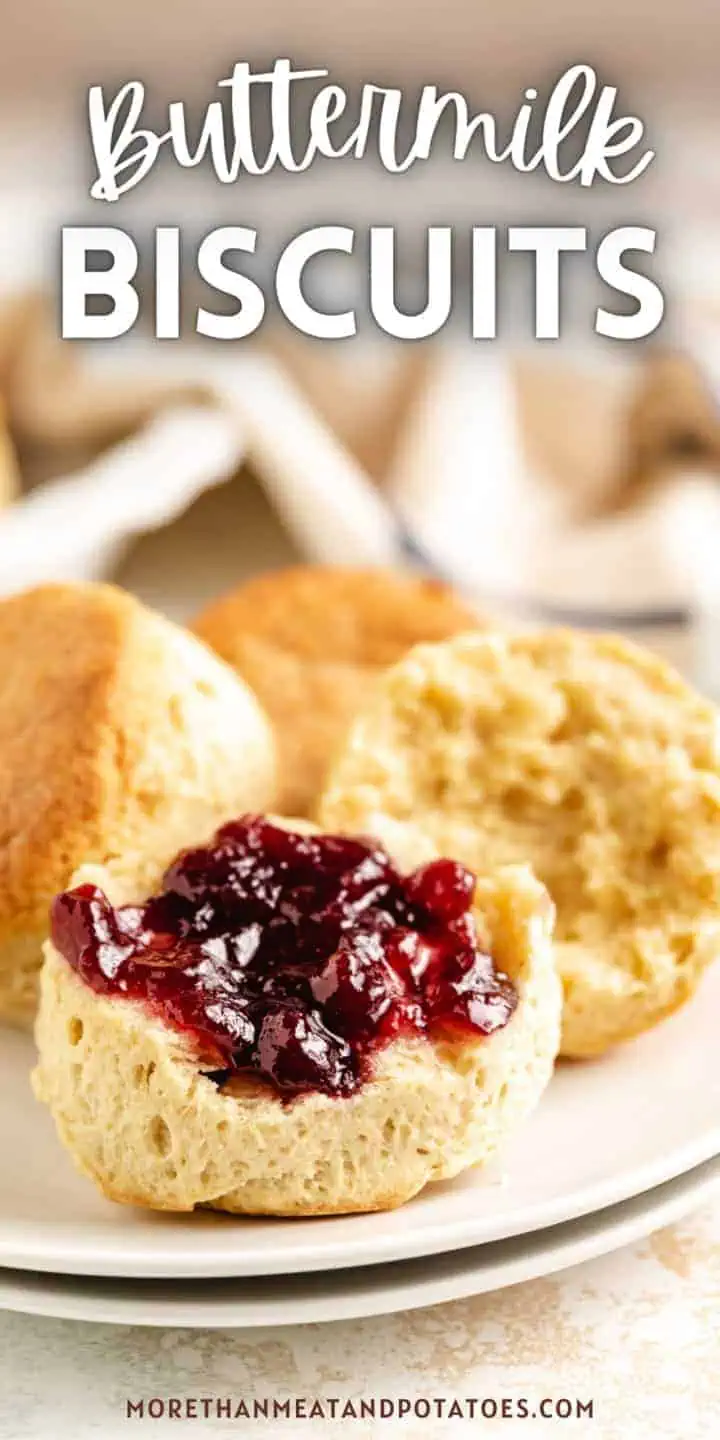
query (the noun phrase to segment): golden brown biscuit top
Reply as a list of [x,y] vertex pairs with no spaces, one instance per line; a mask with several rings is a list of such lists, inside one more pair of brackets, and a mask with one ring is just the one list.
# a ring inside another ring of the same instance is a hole
[[[248,694],[225,667],[195,639],[120,590],[104,585],[46,585],[0,603],[0,942],[44,928],[49,901],[80,862],[113,863],[143,840],[161,846],[166,831],[183,818],[183,833],[221,809],[220,800],[229,782],[222,763],[240,743],[244,719],[250,721],[254,742],[264,723]],[[257,759],[251,745],[250,770]]]
[[[10,917],[18,920],[36,911],[38,893],[50,894],[64,884],[81,834],[89,846],[99,835],[100,815],[112,812],[118,801],[118,780],[123,771],[133,769],[133,742],[115,711],[114,694],[123,655],[143,609],[129,597],[109,586],[47,585],[0,602],[0,922]],[[143,725],[142,707],[134,723]]]
[[348,663],[381,669],[390,664],[419,640],[434,641],[479,625],[477,617],[451,588],[439,581],[380,569],[349,569],[327,566],[298,566],[261,575],[207,607],[196,620],[193,629],[231,663],[248,636],[308,661]]

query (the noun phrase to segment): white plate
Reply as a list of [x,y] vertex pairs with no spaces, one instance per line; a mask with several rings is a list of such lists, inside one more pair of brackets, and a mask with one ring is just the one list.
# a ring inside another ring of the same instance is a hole
[[385,1214],[308,1221],[254,1220],[211,1215],[162,1216],[105,1202],[90,1183],[77,1176],[57,1140],[48,1114],[33,1100],[27,1080],[33,1051],[28,1038],[4,1032],[0,1045],[0,1266],[73,1274],[172,1279],[280,1274],[373,1264],[459,1249],[554,1225],[626,1199],[685,1172],[720,1153],[720,1051],[717,1043],[720,985],[719,965],[694,1002],[659,1028],[599,1062],[561,1065],[540,1107],[503,1161],[503,1172],[469,1172],[451,1184],[435,1185],[401,1210]]
[[122,1324],[196,1328],[248,1328],[345,1320],[403,1311],[485,1293],[544,1276],[639,1240],[658,1228],[676,1221],[720,1191],[720,1160],[716,1160],[631,1200],[556,1227],[454,1254],[318,1275],[186,1282],[116,1280],[96,1278],[51,1277],[25,1272],[0,1272],[0,1308],[56,1318]]

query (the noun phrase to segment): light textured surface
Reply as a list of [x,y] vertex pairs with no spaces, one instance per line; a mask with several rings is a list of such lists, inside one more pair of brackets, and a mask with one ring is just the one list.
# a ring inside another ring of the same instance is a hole
[[[126,1435],[244,1437],[287,1434],[298,1440],[345,1440],[354,1434],[365,1440],[450,1440],[479,1433],[544,1440],[563,1434],[574,1440],[716,1440],[720,1386],[720,1204],[634,1247],[547,1279],[488,1296],[383,1319],[251,1332],[155,1331],[42,1320],[9,1314],[0,1315],[0,1440],[122,1440]],[[127,1421],[124,1416],[127,1398],[214,1396],[252,1401],[263,1397],[355,1400],[362,1396],[476,1398],[528,1397],[532,1409],[543,1397],[594,1400],[594,1418],[579,1420],[430,1421],[340,1422],[233,1422]]]

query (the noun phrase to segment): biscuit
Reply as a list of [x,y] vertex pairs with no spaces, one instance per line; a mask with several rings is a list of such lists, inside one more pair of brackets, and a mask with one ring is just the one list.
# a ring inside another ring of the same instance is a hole
[[198,641],[112,586],[48,585],[0,602],[0,1018],[25,1025],[32,1020],[50,901],[83,861],[103,862],[113,871],[129,863],[141,874],[144,856],[171,856],[188,841],[212,832],[220,821],[244,809],[260,809],[273,799],[275,761],[272,734],[256,700],[233,672]]
[[[95,1181],[108,1199],[162,1210],[187,1211],[199,1205],[236,1213],[303,1216],[382,1210],[403,1204],[431,1181],[445,1179],[487,1159],[536,1105],[550,1077],[559,1039],[561,996],[552,953],[552,908],[546,892],[526,868],[517,866],[478,884],[476,903],[480,936],[518,988],[518,1005],[506,1027],[485,1038],[435,1042],[420,1038],[394,1041],[377,1053],[372,1076],[348,1099],[312,1092],[285,1104],[269,1088],[238,1074],[222,1090],[203,1072],[187,1036],[164,1025],[136,1001],[101,995],[88,986],[48,941],[36,1033],[40,1058],[32,1080],[37,1096],[50,1107],[61,1139],[79,1170]],[[148,890],[148,874],[119,878],[96,868],[85,869],[72,880],[100,885],[115,904],[138,901]]]
[[419,641],[438,641],[478,626],[479,621],[457,595],[440,582],[381,570],[360,570],[315,566],[300,566],[262,575],[206,608],[192,628],[253,687],[273,724],[279,749],[281,784],[277,808],[287,814],[309,815],[321,790],[327,767],[350,723],[367,698],[368,687],[380,673]]
[[691,996],[706,965],[720,952],[720,779],[717,712],[659,659],[618,637],[559,631],[511,636],[470,635],[436,647],[419,647],[385,676],[363,717],[356,721],[318,809],[323,827],[372,832],[397,850],[419,838],[481,871],[514,861],[527,861],[546,884],[557,906],[556,957],[564,988],[563,1055],[592,1056],[656,1024]]

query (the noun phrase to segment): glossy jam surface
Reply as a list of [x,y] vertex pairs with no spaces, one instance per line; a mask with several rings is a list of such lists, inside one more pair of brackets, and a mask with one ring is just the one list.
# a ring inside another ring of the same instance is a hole
[[260,817],[247,816],[220,829],[209,846],[183,852],[165,873],[162,891],[143,905],[113,908],[101,890],[87,885],[56,897],[51,920],[54,946],[96,992],[139,999],[169,1024],[193,1035],[201,1060],[219,1084],[235,1072],[245,1072],[274,1085],[285,1096],[315,1090],[338,1096],[352,1094],[371,1072],[373,1052],[400,1034],[490,1034],[507,1024],[517,1004],[515,988],[478,946],[471,906],[476,879],[453,860],[438,860],[403,878],[378,844],[345,837],[292,834]]

